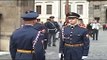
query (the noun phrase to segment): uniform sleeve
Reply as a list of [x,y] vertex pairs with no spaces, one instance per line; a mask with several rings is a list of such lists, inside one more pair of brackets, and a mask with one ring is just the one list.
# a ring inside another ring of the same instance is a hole
[[83,49],[84,47],[83,56],[88,56],[89,48],[90,43],[89,38],[88,31],[85,31],[83,39],[84,39],[83,43],[84,43]]
[[60,39],[59,46],[59,53],[63,53],[64,46],[64,42],[62,36],[62,32],[60,31],[59,35]]
[[41,49],[43,51],[44,50],[43,46],[44,36],[42,36],[42,34],[39,30],[38,33],[35,34],[34,43],[33,44],[35,52],[37,53],[41,52]]
[[55,23],[57,29],[58,29],[59,32],[60,28],[60,27],[58,23],[56,21],[56,25]]
[[13,36],[11,36],[10,39],[10,47],[9,47],[12,60],[15,60],[16,50],[17,50],[15,40],[14,41]]
[[48,28],[47,23],[48,22],[44,23],[44,25],[47,29]]

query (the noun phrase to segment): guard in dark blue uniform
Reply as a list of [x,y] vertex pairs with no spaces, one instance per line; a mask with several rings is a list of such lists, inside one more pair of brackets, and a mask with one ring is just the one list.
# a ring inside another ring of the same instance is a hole
[[23,27],[20,28],[14,31],[10,39],[10,52],[12,60],[45,60],[45,52],[43,46],[43,42],[42,39],[43,41],[43,36],[41,32],[42,31],[35,30],[33,26],[36,22],[35,21],[38,16],[38,14],[37,13],[33,11],[28,11],[30,12],[25,13],[22,17],[24,21]]
[[67,16],[69,22],[68,25],[63,27],[61,31],[61,35],[60,33],[61,37],[60,35],[61,38],[60,43],[60,47],[59,52],[60,50],[59,57],[61,57],[61,52],[63,54],[64,58],[64,60],[81,60],[87,58],[89,49],[89,39],[88,30],[79,26],[78,27],[77,21],[80,16],[79,14],[72,12],[70,13],[68,13]]
[[40,23],[40,19],[37,19],[37,23],[35,25],[34,23],[34,28],[37,30],[41,30],[45,27],[42,26],[44,25]]
[[35,25],[34,23],[34,28],[39,31],[41,31],[44,36],[44,49],[47,49],[48,37],[47,33],[46,32],[46,28],[44,24],[40,23],[40,19],[37,19],[37,23]]
[[[48,22],[45,23],[45,25],[48,31],[48,46],[51,46],[51,43],[53,46],[56,46],[56,37],[55,36],[56,36],[56,34],[60,30],[59,24],[56,21],[54,21],[54,19],[55,17],[53,16],[48,17],[51,19]],[[53,39],[51,40],[51,38]],[[53,43],[53,44],[52,43]]]

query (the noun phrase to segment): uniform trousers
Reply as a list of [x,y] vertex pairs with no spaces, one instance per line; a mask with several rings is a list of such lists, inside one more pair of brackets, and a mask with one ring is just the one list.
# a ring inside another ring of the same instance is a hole
[[83,47],[82,46],[78,47],[73,47],[65,46],[64,49],[64,60],[82,60],[83,51]]
[[48,45],[50,46],[52,42],[53,44],[54,45],[56,41],[55,37],[56,33],[49,33],[48,36]]

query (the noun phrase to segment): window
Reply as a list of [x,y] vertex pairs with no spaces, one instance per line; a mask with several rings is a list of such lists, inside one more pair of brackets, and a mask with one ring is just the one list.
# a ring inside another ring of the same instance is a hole
[[47,8],[46,13],[48,14],[52,14],[52,5],[47,5]]
[[100,9],[100,6],[98,5],[94,5],[94,9]]
[[37,5],[36,8],[36,12],[39,14],[41,14],[41,5]]
[[77,5],[77,13],[82,15],[83,13],[83,5]]

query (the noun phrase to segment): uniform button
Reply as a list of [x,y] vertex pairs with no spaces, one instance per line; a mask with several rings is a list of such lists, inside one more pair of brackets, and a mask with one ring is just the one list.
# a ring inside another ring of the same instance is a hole
[[69,39],[72,40],[72,38]]
[[72,36],[71,34],[70,36]]
[[73,33],[72,31],[71,33]]

